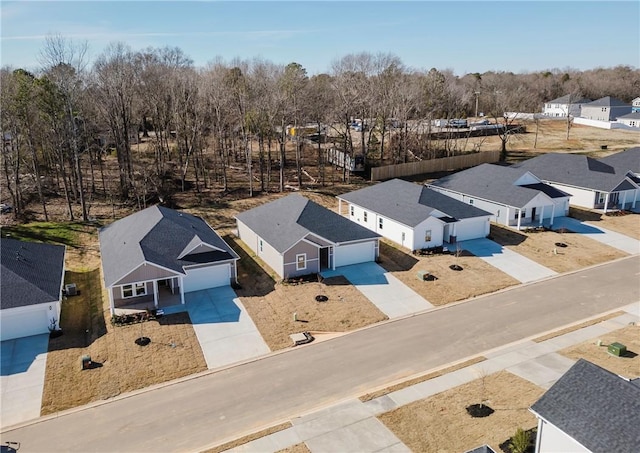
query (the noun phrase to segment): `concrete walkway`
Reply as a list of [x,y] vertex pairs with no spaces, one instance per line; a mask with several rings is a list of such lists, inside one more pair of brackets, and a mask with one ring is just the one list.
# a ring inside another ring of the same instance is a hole
[[348,279],[358,290],[391,319],[405,316],[432,308],[434,306],[379,265],[373,262],[341,267],[335,270],[328,270],[321,273],[324,278],[341,275]]
[[1,363],[0,384],[0,428],[40,417],[49,337],[48,333],[1,342],[0,359]]
[[207,364],[208,369],[214,369],[261,356],[271,352],[240,300],[230,286],[185,293],[186,306],[176,306],[165,309],[165,314],[187,310]]
[[574,232],[578,233],[609,246],[616,248],[632,255],[640,253],[640,241],[630,237],[595,225],[591,223],[586,223],[570,217],[559,217],[554,222],[553,229],[565,228]]
[[557,353],[561,349],[595,338],[609,332],[623,328],[631,322],[639,322],[638,304],[633,304],[625,308],[626,313],[617,317],[555,337],[539,343],[528,341],[514,343],[483,354],[487,360],[399,390],[363,403],[358,399],[350,399],[316,412],[291,420],[292,427],[234,448],[229,452],[275,452],[304,442],[312,453],[353,452],[406,452],[410,451],[376,416],[470,382],[481,376],[505,370],[546,389],[553,385],[575,362]]
[[461,241],[459,244],[462,249],[466,250],[509,275],[523,283],[531,282],[552,276],[557,274],[556,272],[499,244],[486,238],[482,238],[465,241]]

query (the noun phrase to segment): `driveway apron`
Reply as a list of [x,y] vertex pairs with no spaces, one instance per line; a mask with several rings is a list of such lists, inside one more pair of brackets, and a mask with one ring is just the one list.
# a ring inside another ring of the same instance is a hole
[[194,329],[209,369],[213,369],[261,356],[267,354],[270,350],[233,289],[229,287],[216,288],[186,293],[185,298],[186,306]]
[[40,417],[48,347],[49,334],[42,334],[1,342],[0,405],[0,427],[4,427]]
[[379,265],[373,262],[364,263],[341,267],[335,270],[328,270],[321,273],[324,278],[339,275],[344,276],[364,295],[386,315],[391,319],[405,316],[432,308],[434,306]]
[[632,255],[640,253],[640,241],[625,235],[591,224],[586,223],[570,217],[563,217],[555,219],[553,229],[565,228],[576,233],[581,234],[585,236],[609,246],[616,248]]
[[482,238],[465,241],[459,243],[461,247],[495,267],[523,283],[531,282],[558,274],[556,272],[529,259],[489,239]]

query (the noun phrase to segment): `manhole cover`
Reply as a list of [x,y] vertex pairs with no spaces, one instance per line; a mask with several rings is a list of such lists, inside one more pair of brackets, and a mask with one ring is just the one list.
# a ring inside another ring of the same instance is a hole
[[325,295],[317,295],[315,298],[316,301],[319,302],[324,302],[328,301],[328,297]]
[[149,337],[143,337],[140,337],[135,340],[135,343],[140,346],[144,346],[148,345],[151,341]]
[[556,241],[555,246],[563,248],[567,247],[567,243],[557,242]]

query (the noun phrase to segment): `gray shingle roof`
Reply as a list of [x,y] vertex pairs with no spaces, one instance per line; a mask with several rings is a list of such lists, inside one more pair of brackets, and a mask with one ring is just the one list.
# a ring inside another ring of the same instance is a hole
[[[534,187],[519,186],[514,183],[527,173],[526,169],[488,164],[483,164],[478,166],[452,174],[432,182],[431,185],[448,189],[471,196],[518,208],[521,208],[539,194],[547,192],[549,188],[542,191]],[[557,191],[556,196],[564,196],[561,191]]]
[[548,153],[532,158],[514,166],[516,168],[527,170],[542,180],[553,183],[558,183],[595,190],[609,192],[613,190],[624,181],[627,170],[621,171],[606,163],[586,156],[571,154]]
[[531,407],[532,411],[570,436],[592,452],[636,453],[640,445],[640,402],[640,387],[581,358]]
[[[146,261],[172,270],[178,273],[184,273],[183,266],[193,264],[210,263],[238,258],[238,256],[202,218],[160,206],[153,206],[128,216],[102,228],[99,233],[101,254],[105,284],[110,286]],[[219,250],[189,255],[179,259],[178,258],[188,245],[199,242],[199,240]]]
[[632,106],[616,98],[608,96],[601,98],[584,105],[588,107],[616,107],[620,106],[629,107]]
[[3,237],[0,242],[1,256],[0,290],[1,294],[0,303],[0,309],[14,308],[56,301],[60,301],[64,272],[64,264],[65,246],[28,242]]
[[457,219],[487,216],[491,214],[474,206],[461,202],[421,185],[398,179],[394,179],[338,196],[338,198],[372,211],[411,227],[416,226],[431,216],[442,217],[442,214]]
[[602,162],[613,167],[622,173],[629,171],[640,174],[640,147],[635,147],[611,155],[604,158],[598,159]]
[[633,112],[623,115],[617,117],[618,121],[620,119],[639,120],[640,120],[640,112],[636,111],[637,112]]
[[587,98],[581,97],[577,97],[574,95],[568,94],[561,97],[547,102],[547,103],[558,104],[569,104],[570,102],[573,104],[583,104],[592,102],[592,100]]
[[282,253],[311,233],[316,235],[333,243],[340,243],[358,240],[379,238],[379,235],[312,201],[298,194],[292,194],[287,196],[239,214],[235,217],[243,223],[278,251]]

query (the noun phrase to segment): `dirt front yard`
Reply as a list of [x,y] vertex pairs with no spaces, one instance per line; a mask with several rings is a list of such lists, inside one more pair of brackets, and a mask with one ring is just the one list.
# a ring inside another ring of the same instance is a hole
[[[568,232],[564,233],[556,231],[543,231],[523,232],[492,224],[490,234],[491,238],[496,242],[542,265],[559,273],[574,271],[588,266],[606,262],[627,256],[626,253],[606,245],[580,234]],[[565,247],[556,245],[556,243],[564,244]]]
[[[380,242],[380,265],[405,284],[434,305],[441,305],[496,291],[519,283],[519,281],[476,257],[462,251],[458,258],[453,254],[421,256],[416,256],[407,251],[400,250],[386,240]],[[418,277],[418,271],[428,271],[435,278],[424,281]],[[458,271],[452,270],[449,266],[458,264],[464,270]]]

